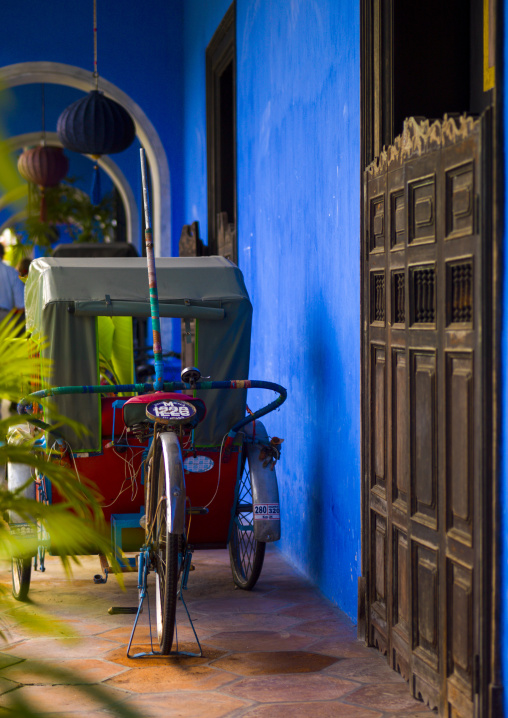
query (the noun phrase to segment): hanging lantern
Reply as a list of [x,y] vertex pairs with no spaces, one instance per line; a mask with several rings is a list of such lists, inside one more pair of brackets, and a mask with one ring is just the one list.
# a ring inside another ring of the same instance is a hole
[[61,147],[46,146],[45,119],[45,89],[44,82],[41,86],[41,146],[29,149],[23,151],[18,160],[18,170],[22,177],[29,182],[39,186],[41,194],[40,217],[42,222],[46,222],[46,209],[45,188],[57,186],[66,175],[69,168],[69,162]]
[[69,163],[67,158],[64,154],[62,148],[43,145],[31,149],[25,150],[20,156],[18,160],[18,170],[23,178],[28,181],[39,186],[41,193],[41,211],[40,215],[41,221],[46,221],[45,187],[55,187],[67,174],[69,167]]
[[97,90],[93,90],[87,95],[68,106],[61,114],[58,120],[57,127],[58,136],[64,147],[75,152],[94,156],[107,155],[124,151],[131,145],[135,137],[135,126],[128,112],[120,105]]
[[[106,96],[98,90],[97,54],[97,23],[96,0],[94,0],[94,67],[95,89],[91,91],[84,97],[73,103],[62,112],[57,123],[57,132],[60,140],[65,148],[83,154],[91,155],[96,161],[101,155],[106,155],[122,152],[130,146],[135,138],[136,132],[134,123],[128,112],[119,104]],[[100,178],[97,161],[94,167],[94,178],[92,188],[92,201],[97,204],[100,200]]]

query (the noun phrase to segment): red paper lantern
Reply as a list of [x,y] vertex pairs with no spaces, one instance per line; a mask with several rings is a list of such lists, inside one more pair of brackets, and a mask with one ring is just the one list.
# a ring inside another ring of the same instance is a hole
[[23,178],[32,183],[38,185],[41,191],[41,221],[46,221],[46,214],[45,197],[44,192],[46,187],[55,187],[66,175],[69,168],[69,162],[61,147],[56,147],[43,145],[31,149],[25,150],[20,156],[18,160],[18,170]]

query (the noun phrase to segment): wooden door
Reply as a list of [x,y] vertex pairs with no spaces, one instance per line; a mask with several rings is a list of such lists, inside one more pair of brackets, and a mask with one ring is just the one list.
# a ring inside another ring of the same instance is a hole
[[413,693],[448,718],[473,718],[478,701],[482,603],[480,549],[483,504],[484,428],[483,419],[482,282],[485,278],[482,227],[482,121],[465,116],[440,122],[406,120],[403,133],[364,173],[364,234],[363,241],[365,464],[364,518],[366,563],[366,621],[368,642],[387,655],[388,663],[409,681]]

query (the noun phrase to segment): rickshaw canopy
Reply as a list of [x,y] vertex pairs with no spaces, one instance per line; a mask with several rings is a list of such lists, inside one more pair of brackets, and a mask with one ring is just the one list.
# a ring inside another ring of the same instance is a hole
[[[32,262],[25,288],[25,301],[27,330],[49,341],[43,355],[51,360],[53,370],[51,382],[60,385],[93,385],[98,383],[99,366],[98,347],[98,317],[150,317],[147,264],[145,259],[128,257],[80,258],[39,258]],[[156,259],[157,281],[161,317],[196,319],[195,362],[204,376],[210,376],[213,380],[248,379],[252,309],[241,271],[226,258],[214,256],[210,257],[162,258]],[[218,446],[232,425],[245,415],[246,390],[228,392],[210,391],[199,393],[207,404],[207,419],[196,429],[195,446]],[[98,452],[101,447],[100,398],[96,395],[55,396],[56,408],[60,414],[85,426],[90,434],[78,438],[70,427],[64,427],[62,433],[75,452]]]

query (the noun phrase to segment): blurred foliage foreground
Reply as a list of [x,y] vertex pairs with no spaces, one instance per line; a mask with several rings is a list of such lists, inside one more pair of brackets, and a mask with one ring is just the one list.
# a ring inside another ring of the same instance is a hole
[[[6,484],[0,484],[0,562],[10,565],[12,557],[36,555],[37,535],[50,534],[51,552],[60,556],[65,571],[70,577],[72,564],[79,564],[79,556],[87,553],[91,544],[108,557],[110,565],[117,565],[111,550],[111,545],[99,502],[101,498],[94,487],[84,477],[80,477],[41,452],[34,451],[34,442],[38,437],[25,426],[25,430],[17,431],[17,441],[7,440],[24,420],[16,415],[0,420],[0,466],[14,463],[31,467],[32,473],[46,476],[64,499],[63,503],[48,505],[25,497],[25,489],[32,480],[15,491],[9,491]],[[20,398],[20,385],[30,388],[30,379],[41,370],[41,359],[28,357],[28,336],[19,332],[19,325],[12,316],[0,323],[0,397],[16,403]],[[31,609],[30,604],[21,604],[13,599],[10,584],[0,583],[0,646],[8,640],[6,625],[14,616],[18,625],[37,634],[73,635],[70,631],[50,617],[45,617]],[[49,664],[30,661],[30,674],[38,673],[47,685],[48,677],[53,685],[72,685],[97,702],[99,710],[105,709],[125,718],[134,718],[140,715],[124,704],[118,705],[104,687],[88,683],[77,674]],[[13,682],[14,690],[4,695],[3,715],[19,718],[41,715],[36,706],[29,703]],[[17,514],[17,520],[28,525],[30,530],[23,535],[12,533],[9,524],[9,511]],[[45,414],[56,428],[62,421],[51,409],[50,404],[45,404]],[[42,369],[43,375],[47,375],[49,368],[46,364]]]

